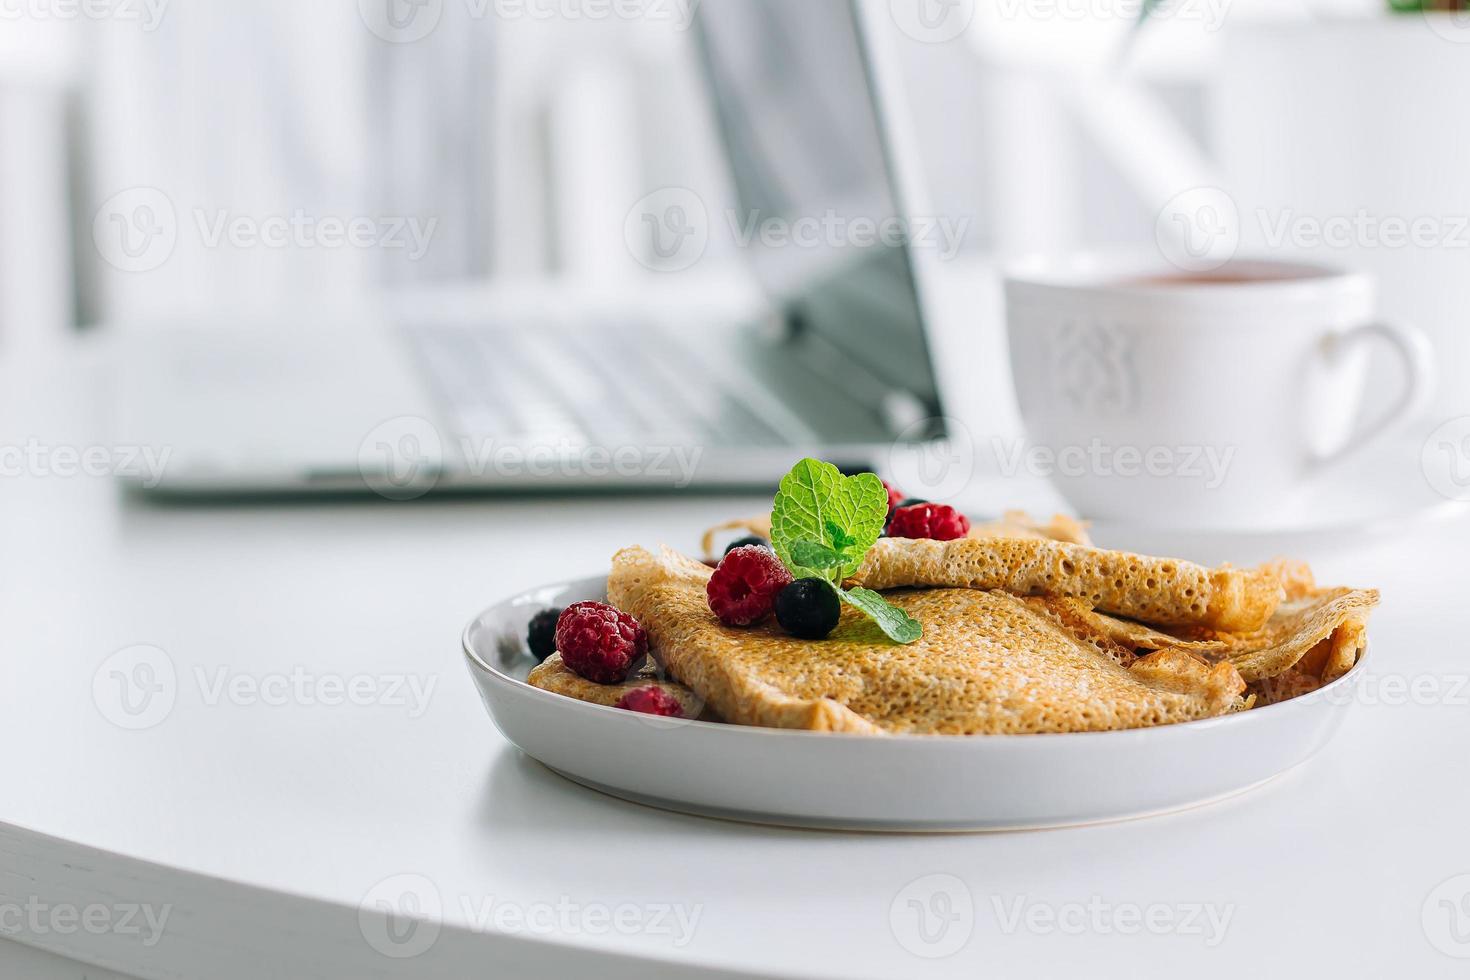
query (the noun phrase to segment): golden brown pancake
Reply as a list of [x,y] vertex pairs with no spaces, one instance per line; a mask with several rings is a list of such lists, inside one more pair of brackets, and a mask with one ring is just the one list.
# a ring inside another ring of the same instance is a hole
[[1146,727],[1218,716],[1234,708],[1246,685],[1228,661],[1209,666],[1181,650],[1163,650],[1122,666],[1105,636],[1077,631],[1051,612],[1005,592],[959,588],[903,590],[885,596],[924,623],[924,638],[910,645],[893,644],[868,620],[846,608],[835,632],[825,641],[806,641],[789,636],[773,623],[742,630],[723,626],[708,609],[705,589],[712,571],[706,566],[668,551],[659,556],[633,547],[616,555],[608,582],[610,602],[637,618],[649,633],[652,653],[672,675],[690,687],[728,721],[748,725],[854,733],[969,734],[1076,732]]
[[685,717],[698,718],[704,707],[702,699],[691,690],[683,685],[659,678],[657,668],[651,664],[644,667],[627,681],[619,684],[603,685],[586,679],[567,668],[558,652],[532,670],[527,680],[532,686],[551,692],[595,704],[614,707],[623,696],[634,690],[646,687],[658,687],[675,697],[684,709]]
[[[1007,511],[1001,520],[973,525],[967,537],[974,539],[1011,538],[1046,539],[1088,546],[1092,544],[1086,524],[1064,515],[1055,515],[1046,524],[1036,520],[1023,511]],[[771,521],[769,515],[726,522],[706,531],[701,542],[703,553],[708,561],[718,558],[715,548],[716,537],[723,532],[739,531],[769,539],[771,535]]]
[[[1144,624],[1102,615],[1075,601],[1066,607],[1068,615],[1079,621],[1085,629],[1101,634],[1117,645],[1139,651],[1180,650],[1211,661],[1226,660],[1234,664],[1248,683],[1268,680],[1300,668],[1321,684],[1337,679],[1355,665],[1366,647],[1366,618],[1379,601],[1378,591],[1343,588],[1318,589],[1310,580],[1310,570],[1298,565],[1291,567],[1295,580],[1287,584],[1287,600],[1278,606],[1269,620],[1259,630],[1232,632],[1205,630],[1160,630]],[[1264,571],[1280,570],[1280,564],[1264,567]]]
[[946,541],[882,538],[869,552],[852,582],[877,591],[906,587],[956,587],[976,589],[1000,589],[1023,596],[1046,595],[1081,599],[1097,609],[1132,619],[1169,626],[1195,626],[1223,630],[1245,631],[1262,629],[1285,594],[1280,576],[1267,569],[1206,568],[1183,560],[1150,557],[1037,538],[993,538]]

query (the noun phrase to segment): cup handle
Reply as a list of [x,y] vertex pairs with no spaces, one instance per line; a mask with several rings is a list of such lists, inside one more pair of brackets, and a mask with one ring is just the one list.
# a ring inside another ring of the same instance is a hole
[[1315,463],[1320,466],[1332,465],[1352,455],[1401,423],[1416,416],[1425,410],[1433,393],[1435,373],[1430,342],[1420,329],[1404,324],[1396,324],[1379,321],[1331,334],[1325,340],[1323,354],[1330,362],[1345,356],[1355,348],[1376,341],[1386,342],[1398,355],[1404,366],[1404,385],[1394,404],[1377,418],[1359,428],[1341,447],[1330,452],[1316,455]]

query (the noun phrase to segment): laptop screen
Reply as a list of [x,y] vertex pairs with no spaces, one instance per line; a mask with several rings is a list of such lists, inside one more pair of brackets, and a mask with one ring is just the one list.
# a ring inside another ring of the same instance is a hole
[[909,228],[903,223],[860,26],[851,0],[721,0],[700,5],[697,23],[705,72],[729,160],[739,204],[729,223],[762,286],[787,319],[789,353],[811,369],[858,387],[891,436],[938,437],[939,398],[924,332],[911,262]]

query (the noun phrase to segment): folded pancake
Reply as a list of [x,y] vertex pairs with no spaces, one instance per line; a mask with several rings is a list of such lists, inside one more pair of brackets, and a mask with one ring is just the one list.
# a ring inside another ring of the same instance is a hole
[[1007,511],[1000,521],[973,524],[967,538],[979,540],[1001,538],[1020,538],[1057,541],[1086,546],[1092,546],[1092,541],[1087,531],[1087,524],[1064,515],[1055,515],[1046,523],[1039,522],[1023,511]]
[[[1007,511],[1000,520],[974,524],[967,536],[972,539],[1019,538],[1059,541],[1088,546],[1092,544],[1086,524],[1064,515],[1055,515],[1047,522],[1043,523],[1032,518],[1024,511]],[[771,520],[769,515],[731,521],[705,531],[701,542],[703,554],[709,561],[719,557],[715,549],[716,538],[720,533],[737,531],[769,539],[771,535]]]
[[[1317,588],[1306,565],[1278,563],[1262,567],[1262,572],[1276,575],[1283,581],[1287,597],[1259,630],[1230,632],[1201,629],[1164,630],[1095,612],[1084,602],[1073,600],[1052,604],[1055,614],[1068,617],[1083,629],[1105,637],[1117,648],[1142,653],[1164,650],[1179,650],[1212,662],[1225,660],[1235,665],[1246,682],[1252,685],[1291,673],[1295,676],[1279,685],[1298,689],[1310,682],[1317,686],[1333,681],[1354,667],[1367,647],[1366,621],[1379,599],[1378,591],[1346,588]],[[1272,695],[1266,698],[1268,702],[1284,699]]]
[[879,591],[904,587],[950,587],[1003,590],[1023,596],[1046,595],[1082,599],[1098,610],[1129,618],[1167,626],[1195,626],[1221,630],[1244,631],[1262,629],[1284,596],[1281,577],[1270,569],[1243,570],[1227,566],[1211,569],[1178,559],[1157,558],[1037,538],[964,539],[950,541],[882,539],[871,549],[853,580],[854,584]]
[[581,677],[566,666],[558,652],[532,670],[527,680],[530,685],[547,691],[595,704],[614,707],[623,696],[634,690],[646,687],[658,687],[675,697],[684,709],[685,717],[698,718],[704,709],[703,700],[686,686],[660,678],[656,665],[648,664],[623,683],[608,685],[599,684]]
[[1005,592],[957,588],[906,590],[885,596],[924,623],[924,638],[911,645],[894,645],[870,622],[848,608],[829,639],[809,642],[786,635],[774,622],[748,629],[725,628],[709,611],[705,590],[711,571],[707,566],[667,551],[658,556],[638,547],[617,554],[608,582],[610,602],[637,617],[649,633],[652,653],[669,672],[695,691],[725,720],[739,724],[852,733],[971,734],[1078,732],[1146,727],[1222,715],[1237,706],[1245,685],[1230,662],[1208,665],[1182,651],[1166,650],[1120,665],[1105,636],[1071,628],[1049,611]]

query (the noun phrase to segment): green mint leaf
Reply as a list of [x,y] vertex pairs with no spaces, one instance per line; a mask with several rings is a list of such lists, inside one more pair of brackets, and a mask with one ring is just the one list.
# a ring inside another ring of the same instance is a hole
[[826,572],[841,568],[845,560],[844,555],[830,547],[813,541],[803,539],[793,543],[790,548],[792,562],[800,568]]
[[827,520],[825,524],[825,528],[832,543],[832,547],[840,552],[853,548],[856,544],[856,540],[848,534],[846,530],[831,520]]
[[840,598],[872,619],[889,638],[900,644],[912,644],[923,636],[923,626],[904,610],[887,602],[879,593],[866,589],[857,588],[845,591],[839,590]]
[[814,459],[803,459],[783,478],[775,498],[772,514],[772,544],[777,554],[798,576],[807,571],[816,572],[818,577],[832,577],[800,563],[792,554],[792,546],[800,540],[824,545],[843,555],[843,562],[837,570],[839,580],[855,573],[867,552],[880,537],[887,514],[887,495],[879,478],[870,473],[845,478],[833,465]]

